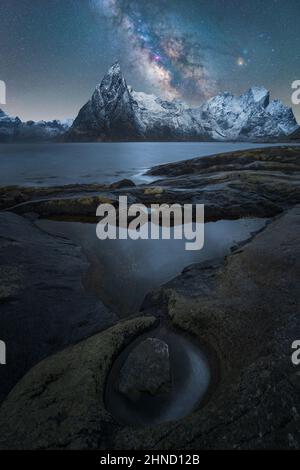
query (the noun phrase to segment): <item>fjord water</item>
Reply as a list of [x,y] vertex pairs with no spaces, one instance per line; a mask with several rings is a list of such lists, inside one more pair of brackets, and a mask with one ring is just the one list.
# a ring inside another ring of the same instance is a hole
[[268,146],[271,144],[201,142],[148,142],[138,143],[89,143],[51,144],[47,143],[41,144],[0,144],[0,186],[12,185],[25,186],[51,186],[81,183],[111,183],[124,178],[129,178],[138,183],[144,182],[151,179],[142,175],[146,170],[155,165],[225,152]]

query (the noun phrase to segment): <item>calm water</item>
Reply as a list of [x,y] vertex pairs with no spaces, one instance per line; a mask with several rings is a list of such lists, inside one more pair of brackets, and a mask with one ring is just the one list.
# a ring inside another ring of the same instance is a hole
[[110,183],[125,178],[132,178],[136,183],[148,180],[142,175],[146,170],[154,165],[217,153],[266,146],[270,144],[228,143],[174,143],[105,143],[39,144],[0,144],[0,185],[41,186],[49,186],[78,183]]
[[248,239],[251,234],[264,226],[266,222],[264,219],[242,219],[240,220],[221,220],[217,222],[205,224],[204,235],[204,246],[202,250],[194,251],[185,250],[185,240],[172,239],[166,240],[134,240],[130,239],[104,240],[99,240],[96,235],[96,225],[91,224],[42,220],[37,221],[38,226],[51,233],[66,236],[82,246],[91,264],[85,283],[86,287],[98,295],[113,310],[123,316],[130,314],[138,310],[145,296],[150,290],[159,286],[176,276],[188,265],[223,256],[230,252],[231,247],[244,240]]

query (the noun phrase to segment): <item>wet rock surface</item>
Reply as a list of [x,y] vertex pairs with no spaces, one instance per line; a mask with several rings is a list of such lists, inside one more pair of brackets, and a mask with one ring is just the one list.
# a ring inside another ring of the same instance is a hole
[[108,202],[118,207],[118,196],[123,195],[128,196],[128,203],[142,203],[146,205],[168,203],[198,203],[205,204],[205,221],[214,221],[225,219],[237,219],[243,217],[272,217],[300,202],[300,147],[272,147],[267,148],[225,153],[209,157],[203,157],[155,167],[148,172],[149,176],[161,178],[151,184],[134,186],[129,179],[112,185],[74,185],[63,187],[38,189],[28,188],[0,188],[1,204],[2,209],[10,209],[19,214],[35,212],[41,217],[69,220],[96,221],[96,209],[101,202]]
[[139,399],[141,395],[146,393],[152,395],[169,392],[171,388],[170,361],[168,345],[160,339],[154,338],[147,338],[131,351],[120,372],[118,387],[119,391],[129,398],[130,400],[135,401]]
[[115,323],[118,319],[117,315],[106,307],[97,297],[86,293],[82,285],[82,277],[88,268],[89,264],[80,247],[65,238],[52,236],[37,228],[31,221],[10,212],[0,213],[0,327],[1,339],[7,343],[9,367],[0,367],[0,401],[6,395],[14,384],[35,364],[47,356],[54,353],[70,344],[73,344]]
[[108,372],[116,355],[124,345],[126,337],[128,342],[155,322],[148,316],[120,323],[100,334],[47,359],[32,369],[15,387],[1,407],[0,418],[4,431],[1,438],[1,448],[61,448],[152,449],[271,448],[298,448],[300,444],[299,411],[300,407],[299,390],[292,379],[298,370],[291,362],[291,343],[300,336],[299,299],[300,249],[299,245],[300,227],[300,208],[296,207],[276,219],[244,246],[239,248],[224,260],[191,266],[175,279],[148,296],[144,303],[143,314],[155,314],[167,319],[179,330],[188,332],[200,341],[212,347],[216,353],[220,369],[220,378],[205,405],[184,419],[151,427],[141,428],[117,424],[104,408],[102,396]]
[[193,331],[200,340],[205,340],[215,348],[221,364],[221,379],[213,395],[205,407],[186,420],[175,425],[169,434],[164,428],[132,437],[125,429],[120,435],[119,445],[137,445],[150,439],[154,446],[171,449],[175,442],[179,448],[189,449],[202,448],[299,448],[300,443],[299,422],[300,399],[298,389],[291,377],[295,378],[297,369],[291,362],[291,346],[294,339],[300,336],[300,320],[299,316],[300,296],[297,279],[300,273],[300,247],[298,242],[300,231],[300,210],[298,206],[275,220],[263,231],[247,244],[228,256],[225,261],[219,260],[189,267],[180,276],[149,296],[145,303],[145,311],[161,309],[171,318],[173,324],[185,331]]
[[[108,445],[108,441],[115,432],[117,427],[114,421],[106,410],[103,399],[106,378],[112,365],[115,355],[137,336],[141,334],[154,325],[156,319],[147,317],[140,317],[120,323],[44,360],[31,370],[10,394],[6,402],[2,405],[0,413],[0,420],[2,428],[0,439],[0,449],[11,448],[28,449],[32,448],[41,449],[47,448],[66,449],[103,449]],[[15,410],[10,409],[12,401],[16,405]]]
[[151,169],[148,174],[152,176],[157,176],[161,178],[157,183],[164,191],[164,197],[183,202],[205,203],[205,221],[229,218],[233,219],[245,216],[271,217],[300,202],[300,149],[296,147],[273,147],[273,148],[250,150],[220,154],[215,156],[199,158],[158,166]]
[[[300,203],[299,185],[300,149],[291,147],[245,151],[167,165],[153,169],[151,174],[162,178],[149,185],[132,186],[128,182],[118,187],[90,185],[45,189],[1,188],[2,209],[12,208],[15,213],[31,215],[25,218],[7,211],[0,214],[1,299],[0,336],[9,346],[13,369],[1,368],[1,397],[30,369],[5,399],[0,409],[1,434],[0,448],[10,448],[187,449],[300,448],[300,425],[299,368],[291,364],[292,342],[300,337],[300,294],[299,289],[300,267]],[[32,221],[35,217],[90,218],[95,216],[95,209],[101,200],[115,203],[119,194],[128,195],[129,201],[146,203],[197,202],[205,203],[206,221],[247,216],[273,217],[272,223],[226,258],[189,266],[176,278],[147,295],[138,318],[122,322],[97,299],[82,290],[81,278],[88,265],[79,247],[64,238],[50,236],[35,227]],[[155,324],[155,317],[183,333],[188,333],[214,351],[220,377],[205,404],[189,416],[178,421],[140,428],[118,424],[106,408],[103,400],[107,378],[115,359],[128,344]],[[38,361],[53,353],[57,353],[36,365]],[[84,340],[59,352],[63,347]]]

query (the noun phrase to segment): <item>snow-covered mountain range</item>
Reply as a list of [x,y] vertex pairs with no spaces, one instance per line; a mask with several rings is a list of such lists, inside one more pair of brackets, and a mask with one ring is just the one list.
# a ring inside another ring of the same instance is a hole
[[197,107],[192,108],[179,100],[165,101],[154,95],[135,91],[127,84],[118,63],[114,63],[95,90],[90,100],[82,107],[73,123],[56,121],[47,122],[43,121],[35,123],[31,121],[23,123],[17,118],[10,118],[0,110],[0,141],[31,140],[92,141],[185,141],[193,140],[204,141],[214,140],[225,141],[285,141],[291,139],[299,139],[300,130],[291,108],[285,106],[278,100],[270,101],[270,94],[264,87],[252,87],[240,96],[235,96],[227,92],[218,95]]
[[0,108],[0,142],[20,142],[29,141],[27,142],[36,141],[49,141],[57,139],[61,136],[64,135],[71,125],[74,120],[69,120],[61,121],[57,120],[49,121],[40,121],[36,122],[32,121],[23,122],[17,117],[14,118],[9,116]]
[[270,101],[270,93],[264,87],[253,87],[238,97],[226,92],[212,98],[198,107],[190,108],[185,103],[178,101],[165,101],[155,96],[135,91],[128,86],[117,62],[109,70],[100,84],[96,88],[90,100],[84,105],[67,134],[67,139],[73,141],[83,141],[90,140],[103,141],[126,140],[175,140],[268,141],[287,140],[289,136],[298,132],[299,128],[294,116],[292,109],[285,106],[278,100]]

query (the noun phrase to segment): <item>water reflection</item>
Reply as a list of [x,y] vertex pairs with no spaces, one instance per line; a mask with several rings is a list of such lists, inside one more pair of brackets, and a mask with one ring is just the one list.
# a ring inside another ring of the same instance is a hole
[[205,238],[203,250],[197,251],[186,251],[185,246],[186,240],[171,239],[167,240],[135,240],[129,239],[99,240],[96,235],[96,225],[76,222],[62,222],[42,220],[38,222],[39,226],[52,233],[67,236],[82,246],[91,264],[88,272],[84,280],[85,286],[100,297],[105,303],[122,316],[130,315],[139,308],[146,294],[152,289],[161,285],[179,274],[184,268],[190,264],[226,255],[234,245],[249,238],[252,233],[263,227],[266,222],[265,219],[243,219],[234,221],[224,220],[205,224]]

